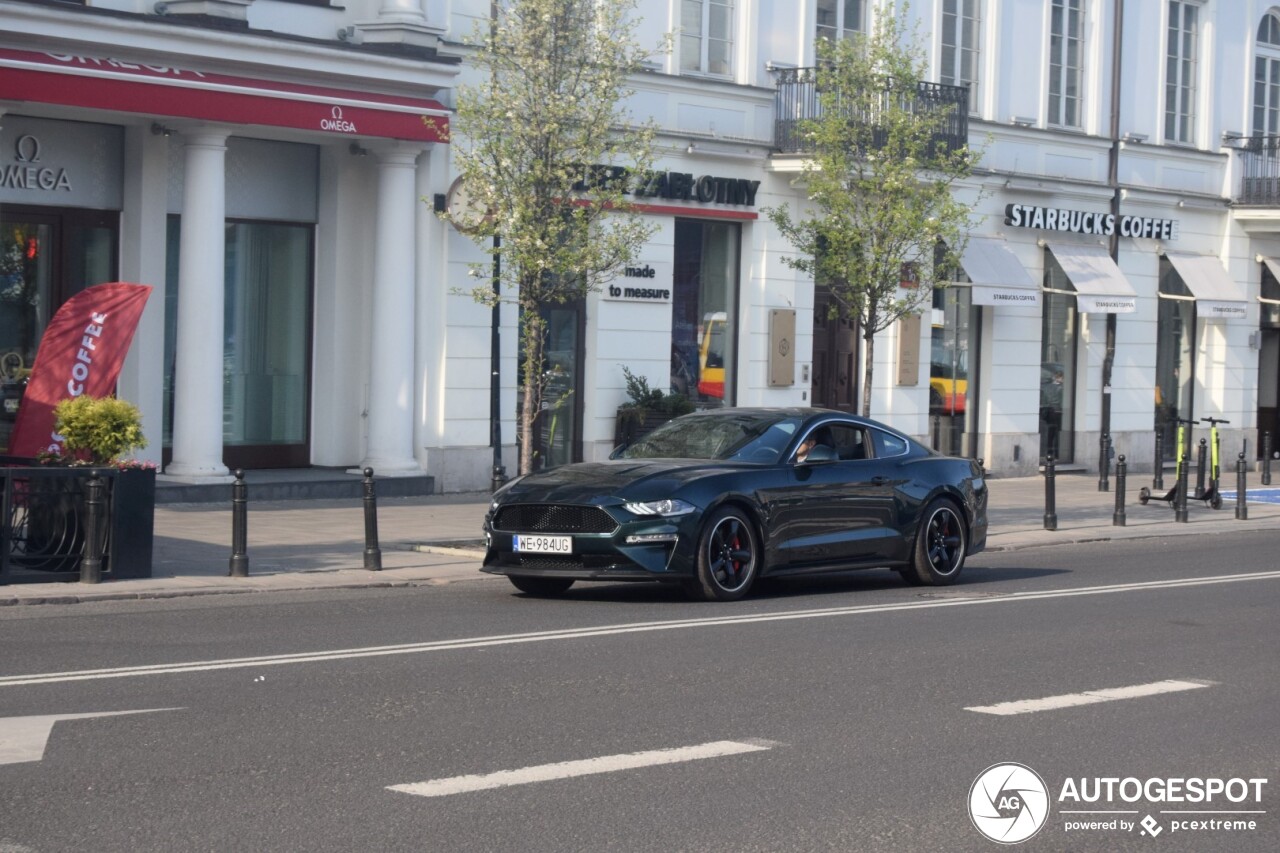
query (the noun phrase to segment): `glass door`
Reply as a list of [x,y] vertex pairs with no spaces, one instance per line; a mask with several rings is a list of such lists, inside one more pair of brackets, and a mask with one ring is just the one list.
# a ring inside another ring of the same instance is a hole
[[949,455],[974,456],[976,451],[977,397],[975,356],[979,351],[977,336],[980,325],[978,318],[979,308],[971,304],[972,287],[954,284],[933,290],[932,328],[929,400],[933,448]]

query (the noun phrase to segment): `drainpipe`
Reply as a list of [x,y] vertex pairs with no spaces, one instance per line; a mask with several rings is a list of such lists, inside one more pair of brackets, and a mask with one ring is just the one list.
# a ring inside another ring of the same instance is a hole
[[[1111,145],[1109,155],[1108,181],[1112,191],[1111,212],[1119,222],[1122,195],[1118,173],[1120,150],[1120,101],[1121,95],[1124,0],[1113,0],[1113,30],[1110,129]],[[1111,420],[1111,387],[1116,345],[1117,315],[1109,312],[1106,316],[1105,353],[1102,370],[1101,407],[1101,420],[1099,442],[1099,491],[1107,491],[1107,474],[1109,467]],[[1114,231],[1108,240],[1111,258],[1118,263],[1119,253],[1119,231]]]

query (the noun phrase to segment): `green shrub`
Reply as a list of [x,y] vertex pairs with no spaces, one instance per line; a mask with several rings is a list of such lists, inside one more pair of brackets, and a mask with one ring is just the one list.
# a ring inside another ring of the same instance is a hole
[[685,395],[673,392],[667,393],[650,387],[646,377],[634,375],[624,364],[622,369],[626,383],[628,401],[623,407],[649,410],[666,414],[673,417],[692,412],[695,406]]
[[145,447],[147,443],[143,434],[141,412],[132,403],[112,397],[95,398],[83,395],[62,401],[55,406],[55,429],[63,438],[67,454],[97,465],[112,464],[131,451]]

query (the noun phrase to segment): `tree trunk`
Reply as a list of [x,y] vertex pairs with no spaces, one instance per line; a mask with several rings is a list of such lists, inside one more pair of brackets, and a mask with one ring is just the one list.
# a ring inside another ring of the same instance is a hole
[[522,344],[524,361],[522,375],[522,398],[519,427],[520,441],[519,473],[523,475],[533,471],[536,419],[541,405],[543,348],[544,338],[543,319],[536,306],[522,306]]
[[875,334],[872,330],[877,319],[873,312],[868,318],[868,322],[864,327],[865,331],[863,336],[865,341],[864,366],[864,375],[862,393],[862,409],[861,413],[863,417],[870,417],[874,369]]

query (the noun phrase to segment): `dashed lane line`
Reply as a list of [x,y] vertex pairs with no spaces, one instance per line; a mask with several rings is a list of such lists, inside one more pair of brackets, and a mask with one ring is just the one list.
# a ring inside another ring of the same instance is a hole
[[739,741],[719,741],[690,746],[646,751],[540,765],[479,775],[465,775],[400,785],[388,786],[388,790],[424,797],[440,797],[463,793],[662,765],[680,763],[769,750],[779,744],[770,741],[752,739]]
[[1125,687],[1101,689],[1034,699],[1003,702],[992,705],[967,707],[968,711],[996,715],[1018,715],[1119,700],[1131,699],[1204,688],[1216,684],[1210,680],[1167,680]]

